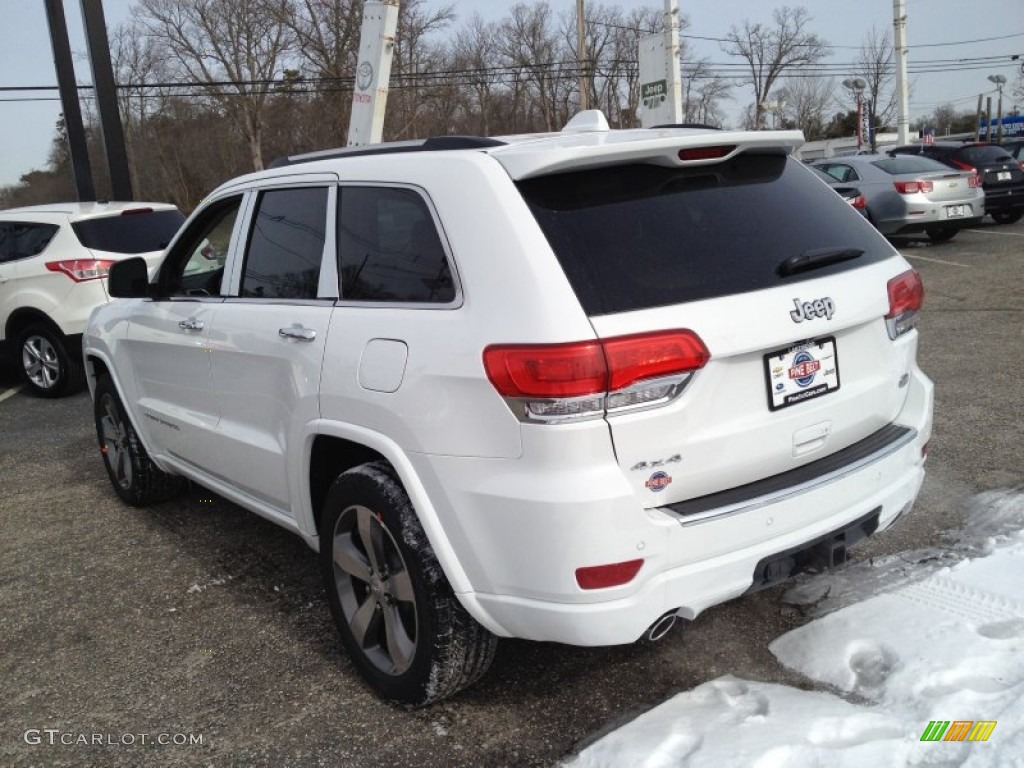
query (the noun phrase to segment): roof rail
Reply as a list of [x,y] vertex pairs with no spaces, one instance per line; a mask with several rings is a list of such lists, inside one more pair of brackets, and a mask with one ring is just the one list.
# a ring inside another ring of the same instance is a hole
[[663,124],[652,126],[649,129],[664,129],[669,128],[692,129],[722,130],[720,127],[702,123],[678,123],[674,124]]
[[391,142],[368,146],[347,147],[330,149],[277,158],[266,167],[271,169],[320,160],[409,152],[475,149],[503,146],[505,142],[487,137],[453,135],[432,137],[422,140]]

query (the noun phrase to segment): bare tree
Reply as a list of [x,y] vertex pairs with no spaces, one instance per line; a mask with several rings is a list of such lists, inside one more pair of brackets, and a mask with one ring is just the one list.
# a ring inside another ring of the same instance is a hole
[[499,78],[492,66],[497,59],[497,29],[494,23],[484,21],[479,14],[475,14],[468,23],[457,31],[451,45],[451,59],[454,69],[465,73],[468,89],[472,96],[467,105],[468,109],[477,115],[477,131],[482,135],[489,135],[491,130],[491,113]]
[[264,166],[262,148],[263,120],[270,87],[292,45],[293,33],[285,21],[288,10],[288,0],[140,0],[136,9],[137,17],[152,37],[163,45],[183,76],[203,85],[207,96],[240,126],[246,139],[253,168],[260,171]]
[[764,127],[765,110],[764,104],[776,81],[789,69],[816,63],[827,54],[827,44],[815,34],[805,31],[811,18],[806,8],[785,6],[773,10],[774,27],[745,20],[741,28],[733,26],[726,36],[727,42],[721,47],[725,53],[742,58],[749,68],[749,75],[745,80],[745,84],[752,85],[754,90],[754,125],[758,130]]
[[564,59],[575,58],[568,54],[553,25],[551,7],[544,1],[530,5],[518,3],[511,10],[510,15],[501,22],[499,37],[499,51],[506,66],[514,68],[518,71],[518,77],[527,85],[535,107],[539,110],[542,129],[549,131],[555,130],[558,77],[558,64]]
[[[893,85],[895,69],[894,64],[894,52],[890,30],[879,31],[876,27],[872,28],[864,40],[854,68],[855,75],[866,83],[863,93],[868,111],[868,120],[871,127],[871,146],[873,150],[877,146],[876,133],[890,124],[895,116],[896,108],[896,93]],[[853,93],[845,91],[839,99],[840,107],[856,109],[856,100]]]
[[784,80],[784,85],[773,94],[775,102],[780,105],[780,112],[786,124],[802,130],[807,140],[813,140],[824,138],[826,132],[828,119],[827,113],[833,101],[835,90],[835,84],[833,78],[809,77],[791,77]]

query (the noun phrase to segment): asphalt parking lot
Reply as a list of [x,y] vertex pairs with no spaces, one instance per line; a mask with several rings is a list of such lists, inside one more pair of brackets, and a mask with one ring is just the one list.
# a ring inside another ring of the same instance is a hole
[[[766,644],[806,619],[781,601],[780,587],[709,610],[656,645],[592,649],[505,641],[490,674],[474,688],[429,709],[411,712],[380,702],[362,683],[340,648],[321,589],[314,556],[296,537],[197,487],[180,499],[143,511],[119,503],[100,463],[87,393],[52,402],[19,393],[11,361],[0,361],[0,687],[0,765],[171,765],[550,766],[602,733],[676,693],[724,674],[806,687],[810,685],[776,663]],[[921,327],[919,362],[936,383],[936,416],[926,483],[916,508],[897,528],[860,547],[859,559],[938,543],[962,522],[966,499],[980,491],[1024,487],[1024,222],[961,232],[951,243],[931,246],[906,239],[896,243],[923,276],[927,296]]]

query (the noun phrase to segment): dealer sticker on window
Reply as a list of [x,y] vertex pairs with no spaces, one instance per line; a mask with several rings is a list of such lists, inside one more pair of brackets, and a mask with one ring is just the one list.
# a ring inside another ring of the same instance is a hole
[[835,337],[828,337],[804,342],[784,350],[771,353],[764,356],[769,408],[774,411],[824,395],[839,389],[840,381]]

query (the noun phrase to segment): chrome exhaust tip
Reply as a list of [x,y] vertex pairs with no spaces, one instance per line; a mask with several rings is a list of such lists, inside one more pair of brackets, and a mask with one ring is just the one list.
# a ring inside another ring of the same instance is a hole
[[643,639],[648,642],[656,642],[662,639],[673,627],[678,617],[676,609],[668,612],[655,621],[643,635]]

